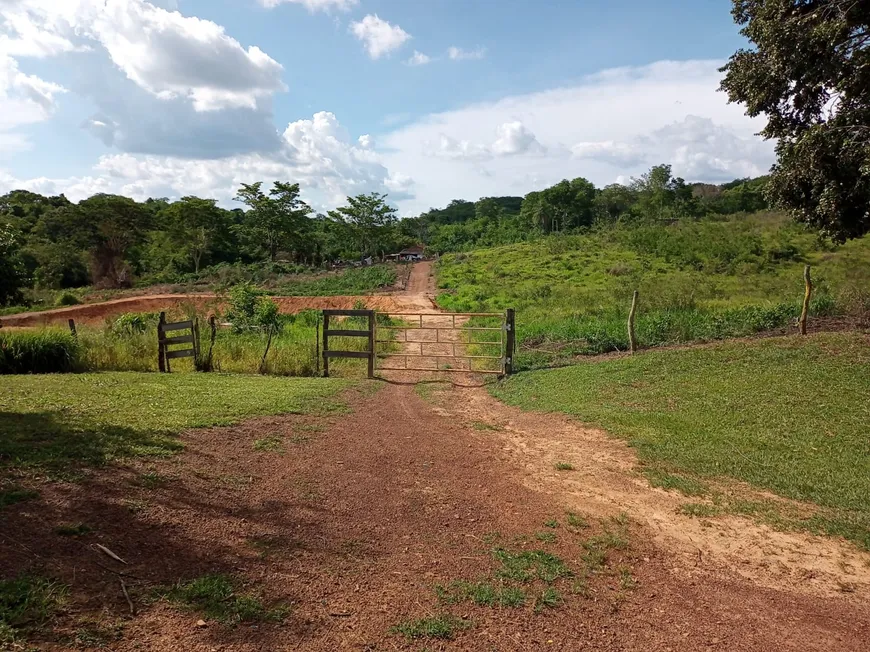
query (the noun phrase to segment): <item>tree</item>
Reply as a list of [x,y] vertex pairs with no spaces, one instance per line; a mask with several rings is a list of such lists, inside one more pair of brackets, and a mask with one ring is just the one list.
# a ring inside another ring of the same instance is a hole
[[378,254],[378,246],[391,236],[388,232],[396,225],[396,209],[390,206],[386,202],[387,195],[374,192],[368,194],[361,194],[354,197],[347,197],[348,205],[329,212],[331,218],[347,225],[361,257]]
[[262,190],[262,182],[243,184],[237,194],[236,200],[245,204],[249,209],[237,229],[241,237],[254,247],[265,251],[270,260],[274,261],[279,250],[292,251],[301,243],[305,230],[309,227],[308,218],[311,208],[299,198],[300,189],[298,184],[276,181],[267,196]]
[[20,254],[20,248],[18,239],[10,227],[0,224],[0,306],[8,305],[21,302],[23,298],[21,290],[28,285],[27,273]]
[[215,242],[229,228],[224,211],[217,207],[216,200],[187,196],[161,209],[161,215],[166,223],[166,230],[181,245],[193,264],[194,272],[199,272],[202,259],[211,249]]
[[772,202],[790,211],[796,219],[808,224],[837,241],[858,237],[870,231],[870,56],[870,4],[864,0],[733,0],[732,15],[753,48],[738,50],[721,70],[725,75],[721,85],[731,101],[745,104],[748,116],[766,115],[767,123],[761,134],[768,139],[777,139],[777,161],[772,170],[766,194]]

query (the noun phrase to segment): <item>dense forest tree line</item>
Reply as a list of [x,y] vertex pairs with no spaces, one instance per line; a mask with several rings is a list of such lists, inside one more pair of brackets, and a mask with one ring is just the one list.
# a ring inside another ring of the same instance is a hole
[[447,207],[400,220],[384,195],[373,193],[347,198],[346,206],[318,215],[300,198],[299,184],[276,181],[267,192],[261,182],[241,185],[236,198],[244,207],[230,210],[218,206],[216,200],[189,196],[173,201],[153,198],[141,203],[122,196],[98,194],[74,204],[62,196],[48,197],[18,189],[0,198],[0,304],[19,303],[24,287],[59,289],[83,286],[126,287],[135,282],[176,282],[220,263],[265,263],[281,261],[317,268],[335,261],[382,257],[410,244],[424,243],[434,254],[516,242],[551,233],[571,232],[598,224],[630,220],[669,220],[764,209],[763,179],[741,180],[722,186],[693,184],[672,176],[670,165],[656,166],[627,186],[613,185],[600,189],[581,177],[520,197],[492,197],[473,202],[454,199]]

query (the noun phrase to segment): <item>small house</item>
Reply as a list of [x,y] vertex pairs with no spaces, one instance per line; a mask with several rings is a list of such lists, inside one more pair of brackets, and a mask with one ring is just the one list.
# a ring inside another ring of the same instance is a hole
[[408,247],[389,257],[394,257],[399,261],[406,261],[413,262],[423,260],[425,250],[423,246],[416,245],[414,246]]

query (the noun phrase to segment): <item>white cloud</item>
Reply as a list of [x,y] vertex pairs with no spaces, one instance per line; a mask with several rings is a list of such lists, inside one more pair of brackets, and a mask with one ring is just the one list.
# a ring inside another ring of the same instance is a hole
[[281,4],[298,4],[303,6],[310,12],[323,11],[327,12],[333,9],[341,11],[348,11],[359,3],[359,0],[259,0],[261,5],[268,8],[274,8]]
[[358,138],[358,142],[359,146],[363,149],[370,149],[374,147],[374,140],[372,136],[368,134],[364,134]]
[[413,54],[406,62],[408,65],[415,66],[419,66],[428,64],[432,61],[431,57],[421,52],[415,50]]
[[[590,76],[571,86],[472,105],[453,111],[429,115],[379,137],[385,165],[415,178],[415,199],[399,203],[403,213],[412,214],[460,197],[473,200],[485,195],[525,194],[563,179],[584,176],[598,185],[611,184],[617,175],[637,176],[656,163],[673,163],[673,173],[692,181],[718,181],[765,173],[774,159],[773,144],[755,136],[761,123],[745,116],[741,106],[727,104],[727,97],[718,91],[721,61],[664,61],[641,67],[610,70]],[[480,134],[489,134],[500,125],[501,129],[489,148]],[[517,126],[504,128],[519,122],[541,147],[537,149]],[[519,154],[524,142],[531,150]]]
[[20,133],[20,127],[49,119],[55,108],[55,96],[66,91],[63,87],[35,76],[22,73],[19,69],[16,60],[0,52],[0,153],[23,150],[29,148],[29,142],[24,134]]
[[102,45],[115,65],[134,83],[160,99],[187,98],[198,112],[229,108],[256,108],[260,100],[286,88],[281,80],[282,66],[255,46],[245,48],[215,23],[164,9],[144,0],[65,0],[61,3],[51,0],[6,0],[0,9],[6,41],[0,41],[0,51],[4,48],[19,55],[47,56],[89,47],[92,41]]
[[453,46],[449,47],[447,52],[448,56],[451,60],[478,60],[484,58],[486,54],[486,48],[479,46],[473,50],[465,50],[459,47]]
[[492,147],[492,151],[498,155],[515,155],[536,152],[544,152],[545,148],[538,142],[534,134],[525,127],[521,121],[513,121],[499,126],[497,130],[498,137]]
[[397,25],[393,25],[375,15],[369,14],[360,21],[352,23],[350,27],[351,31],[359,40],[363,42],[369,55],[373,59],[377,59],[401,47],[412,36]]
[[354,142],[331,112],[319,112],[310,119],[291,122],[281,136],[281,148],[275,152],[263,154],[258,153],[204,160],[194,160],[169,156],[119,154],[102,156],[88,175],[64,179],[17,179],[0,171],[0,194],[12,188],[24,188],[48,194],[64,193],[75,202],[98,192],[119,193],[140,200],[158,196],[178,197],[189,194],[216,198],[229,207],[240,184],[258,181],[288,180],[301,183],[304,198],[316,209],[325,210],[343,202],[346,196],[372,191],[385,192],[396,198],[409,198],[415,182],[410,176],[387,170],[377,153]]

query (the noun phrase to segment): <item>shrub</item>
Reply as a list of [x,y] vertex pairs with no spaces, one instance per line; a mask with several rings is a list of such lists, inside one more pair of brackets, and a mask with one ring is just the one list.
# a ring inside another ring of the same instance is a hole
[[58,297],[56,301],[56,306],[71,306],[80,304],[80,300],[73,294],[69,292],[62,292]]
[[110,325],[109,330],[116,334],[140,334],[145,332],[150,327],[155,327],[159,319],[158,313],[125,313],[117,317]]
[[80,359],[80,349],[78,341],[68,332],[54,329],[44,329],[35,331],[0,331],[0,374],[45,373],[62,373],[74,371],[78,368]]

